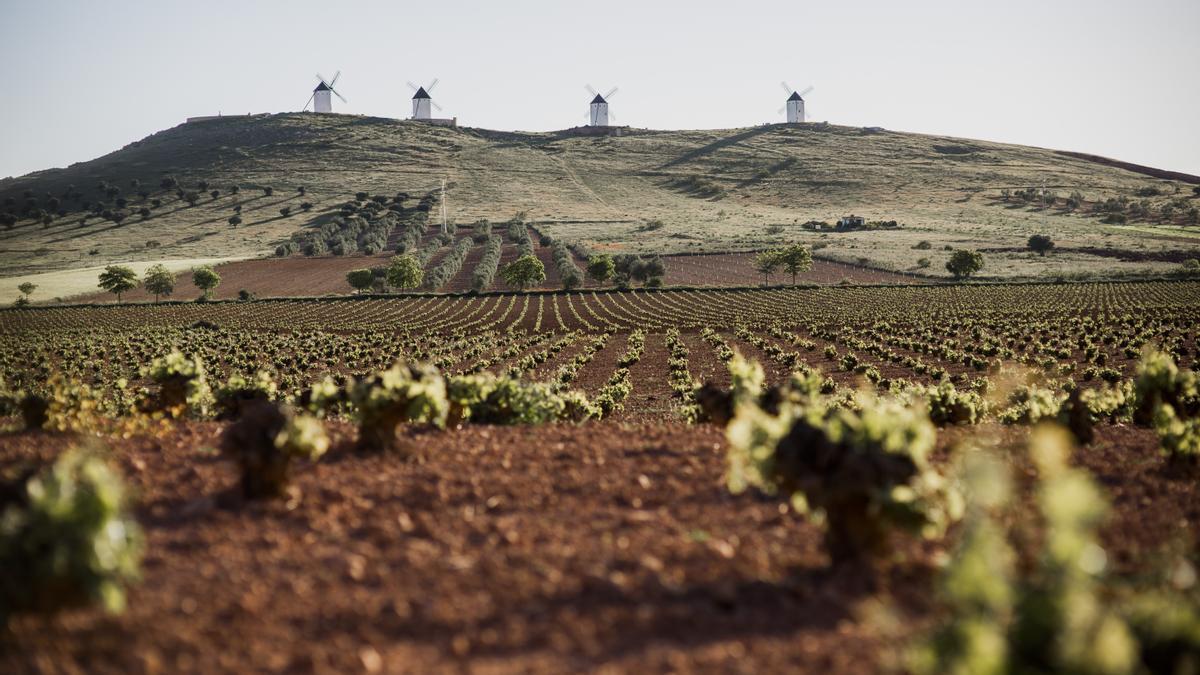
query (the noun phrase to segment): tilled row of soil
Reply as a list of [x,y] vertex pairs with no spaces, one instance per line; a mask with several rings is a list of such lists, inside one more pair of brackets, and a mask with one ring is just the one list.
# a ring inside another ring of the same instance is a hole
[[[752,494],[733,496],[724,488],[725,440],[715,427],[626,420],[574,426],[468,428],[442,432],[405,432],[410,457],[359,454],[351,448],[355,430],[341,422],[329,425],[336,447],[318,463],[298,467],[292,500],[245,504],[237,494],[234,466],[212,452],[222,428],[218,423],[180,423],[159,436],[110,440],[112,458],[132,487],[148,544],[142,581],[130,591],[128,611],[116,617],[87,609],[51,619],[20,618],[0,644],[0,671],[7,672],[590,672],[872,672],[889,665],[899,643],[930,623],[939,545],[905,540],[869,595],[863,581],[829,569],[818,528],[773,500]],[[1148,430],[1106,426],[1075,459],[1098,479],[1115,507],[1102,537],[1117,574],[1151,570],[1166,550],[1196,537],[1200,514],[1196,485],[1166,467]],[[0,466],[52,458],[73,440],[44,431],[0,434]],[[975,427],[943,431],[936,460],[945,466],[957,441],[981,433],[1017,445],[1026,429]],[[1021,477],[1031,471],[1022,453],[1005,454]],[[1016,498],[1033,504],[1027,489]]]

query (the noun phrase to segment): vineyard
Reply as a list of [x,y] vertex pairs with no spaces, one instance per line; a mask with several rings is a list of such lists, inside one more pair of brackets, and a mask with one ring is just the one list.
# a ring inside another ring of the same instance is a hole
[[[0,310],[0,441],[0,475],[6,488],[53,463],[55,480],[116,480],[63,459],[66,447],[96,445],[126,484],[130,540],[113,549],[141,562],[139,576],[112,568],[88,578],[101,607],[72,608],[53,621],[18,608],[42,605],[0,583],[14,612],[0,646],[0,663],[12,672],[67,666],[120,670],[304,670],[557,672],[586,670],[779,672],[784,670],[966,672],[982,663],[1083,672],[1173,671],[1200,653],[1200,598],[1195,597],[1194,542],[1200,531],[1200,494],[1193,477],[1200,450],[1200,282],[614,290],[385,296],[19,308]],[[496,241],[442,243],[444,280],[463,274],[472,252]],[[0,531],[0,563],[15,565],[10,542],[28,527]]]

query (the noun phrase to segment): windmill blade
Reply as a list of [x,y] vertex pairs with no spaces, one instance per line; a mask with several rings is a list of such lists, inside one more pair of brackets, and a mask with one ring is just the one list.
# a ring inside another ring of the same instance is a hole
[[611,111],[608,113],[608,117],[610,121],[615,121],[617,120],[617,116],[613,113]]
[[334,94],[344,103],[348,103],[348,101],[338,92],[331,87],[330,86],[330,91]]
[[407,81],[406,84],[415,92],[420,89],[420,87],[410,81]]
[[327,84],[332,90],[340,75],[340,70],[334,73],[335,74],[332,80]]
[[315,92],[313,92],[308,100],[304,105],[302,108],[302,112],[303,111],[307,110],[308,107],[315,97]]
[[435,108],[438,112],[442,112],[442,107],[435,102],[431,98],[430,102],[433,108]]
[[608,99],[612,97],[618,91],[618,87],[613,87],[608,93],[603,96],[603,98],[607,100]]
[[780,86],[784,89],[786,93],[790,95],[794,91],[786,81],[781,81]]
[[810,93],[814,90],[814,87],[810,85],[802,91],[798,93],[802,98]]
[[320,82],[329,86],[327,80],[318,72],[316,75]]
[[786,108],[786,106],[778,109],[777,114],[782,114],[785,112]]
[[588,84],[585,86],[586,90],[592,95],[597,97],[598,93],[590,84]]
[[436,78],[426,87],[426,92],[431,94],[434,89],[438,83],[440,79]]

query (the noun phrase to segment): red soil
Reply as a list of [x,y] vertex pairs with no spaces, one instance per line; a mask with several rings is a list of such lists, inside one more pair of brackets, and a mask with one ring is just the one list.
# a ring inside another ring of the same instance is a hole
[[[853,576],[829,572],[818,528],[770,499],[750,494],[732,497],[724,487],[725,442],[720,429],[672,423],[608,423],[578,426],[483,428],[406,435],[415,460],[350,451],[354,430],[343,424],[329,425],[337,444],[326,459],[295,471],[296,497],[288,502],[245,504],[237,494],[234,466],[210,453],[222,428],[218,423],[180,424],[153,436],[111,440],[112,458],[134,489],[147,542],[142,581],[130,590],[128,610],[117,617],[86,609],[51,620],[19,617],[0,641],[0,671],[7,672],[534,672],[871,672],[885,668],[898,641],[929,625],[936,546],[903,539],[898,558],[884,565],[873,598]],[[1096,476],[1113,499],[1115,514],[1102,536],[1118,571],[1143,569],[1180,538],[1198,534],[1200,507],[1195,481],[1172,479],[1148,430],[1108,426],[1076,460]],[[0,435],[0,466],[52,457],[71,442],[65,437],[38,432]],[[1027,430],[975,428],[944,431],[937,461],[948,461],[947,448],[965,434],[994,433],[1006,442],[1019,441]],[[903,618],[888,637],[861,610],[865,603],[890,605]]]
[[[345,275],[352,270],[386,265],[393,253],[378,255],[269,258],[226,263],[216,268],[222,279],[212,297],[219,299],[233,299],[244,289],[259,297],[346,295],[352,292]],[[664,282],[668,285],[695,286],[753,286],[762,283],[762,275],[754,271],[751,261],[754,254],[738,253],[695,256],[669,256],[664,258],[667,272]],[[825,261],[814,261],[812,269],[799,276],[798,283],[837,284],[846,279],[856,283],[920,283],[912,278],[896,274]],[[469,253],[461,270],[442,291],[463,292],[469,289],[472,276],[482,254],[482,246],[474,246]],[[534,251],[546,268],[546,280],[536,288],[551,289],[560,287],[560,276],[553,261],[551,248],[534,245]],[[190,271],[178,275],[174,298],[192,299],[200,295],[200,290],[192,284]],[[516,246],[506,243],[502,249],[501,268],[517,258]],[[123,299],[129,301],[153,300],[153,296],[141,288],[123,295]],[[99,291],[77,299],[81,301],[106,302],[115,299],[111,294]],[[439,262],[449,249],[444,247],[428,262],[427,271]],[[788,283],[791,279],[777,274],[770,280],[774,284]],[[498,274],[490,290],[506,289]],[[577,259],[576,264],[586,273],[586,262]],[[584,287],[601,287],[589,278]]]

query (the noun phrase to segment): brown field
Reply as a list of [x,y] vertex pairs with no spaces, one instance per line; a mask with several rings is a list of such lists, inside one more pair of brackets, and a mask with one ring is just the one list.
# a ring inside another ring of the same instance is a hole
[[[217,299],[234,299],[243,288],[258,297],[279,297],[347,295],[353,293],[345,279],[350,270],[386,265],[393,253],[374,256],[333,256],[269,258],[221,264],[215,268],[223,280],[212,296]],[[664,257],[666,268],[665,284],[671,286],[751,286],[761,284],[763,279],[752,267],[752,253]],[[876,283],[921,283],[921,279],[834,262],[815,260],[812,269],[797,278],[801,284]],[[463,292],[469,290],[471,274],[483,251],[477,245],[469,253],[462,269],[442,291]],[[534,288],[550,290],[558,287],[559,279],[549,248],[536,246],[535,251],[546,267],[547,280]],[[180,272],[177,277],[177,284],[173,299],[195,299],[201,291],[192,284],[190,272]],[[114,302],[115,296],[99,291],[72,300],[87,302]],[[153,300],[154,296],[140,288],[123,296],[123,300],[131,302]],[[502,254],[501,267],[516,258],[516,246],[505,245]],[[771,280],[773,284],[790,283],[786,275],[775,274]],[[490,290],[508,290],[498,278]],[[590,279],[585,283],[584,288],[602,288]],[[430,266],[440,261],[440,253],[431,260]],[[584,261],[576,261],[582,270],[585,266]]]
[[[297,472],[298,496],[289,503],[247,504],[238,497],[234,467],[204,449],[217,443],[219,424],[183,424],[159,435],[115,442],[112,456],[140,496],[138,515],[148,538],[143,582],[132,590],[128,612],[115,618],[96,611],[75,612],[51,621],[23,618],[4,639],[0,662],[6,672],[358,672],[375,668],[404,673],[719,672],[869,672],[884,669],[898,657],[898,644],[930,624],[936,556],[946,547],[908,541],[869,592],[857,578],[830,572],[817,527],[772,501],[750,495],[730,496],[723,486],[725,438],[711,426],[607,422],[580,428],[477,428],[412,436],[419,462],[356,454],[346,443],[353,431],[343,426],[332,430],[344,442],[325,459]],[[1168,479],[1151,431],[1110,428],[1075,460],[1104,484],[1117,509],[1101,538],[1119,572],[1145,568],[1182,536],[1200,534],[1200,497],[1194,483]],[[56,454],[70,440],[41,432],[0,436],[0,465]],[[899,627],[869,617],[885,605]],[[990,431],[1012,442],[1025,433],[1008,429]],[[961,432],[943,436],[941,458]]]
[[[334,444],[320,461],[298,463],[289,498],[263,504],[242,499],[235,464],[214,451],[228,423],[203,419],[97,432],[134,496],[133,513],[146,534],[146,555],[122,615],[86,608],[52,617],[19,616],[0,637],[0,672],[164,672],[643,673],[886,672],[897,668],[906,649],[945,613],[938,594],[942,563],[960,544],[960,528],[935,541],[897,534],[895,550],[870,569],[832,565],[818,524],[759,491],[733,495],[726,485],[729,442],[719,426],[683,422],[683,397],[671,389],[673,328],[688,351],[683,365],[692,380],[728,387],[727,349],[763,364],[767,384],[779,384],[803,367],[827,373],[839,392],[951,380],[962,390],[987,391],[1012,371],[1046,384],[1069,376],[1082,390],[1102,386],[1087,370],[1102,361],[1120,379],[1135,377],[1140,357],[1130,339],[1173,345],[1179,368],[1197,370],[1200,283],[876,287],[408,297],[41,308],[0,311],[0,378],[14,387],[37,387],[56,369],[103,392],[151,385],[139,368],[173,348],[201,358],[214,385],[236,372],[271,367],[285,395],[294,396],[322,375],[356,376],[418,354],[448,373],[465,372],[487,358],[487,371],[538,383],[552,381],[597,339],[602,342],[569,383],[595,401],[621,366],[638,328],[645,330],[644,351],[627,367],[631,388],[619,409],[601,421],[533,426],[402,427],[399,442],[411,455],[360,452],[354,418],[338,414],[322,423]],[[1153,428],[1103,421],[1092,442],[1073,451],[1072,463],[1097,483],[1112,509],[1098,532],[1112,580],[1151,579],[1200,537],[1200,488],[1184,466],[1163,455]],[[977,444],[993,444],[1015,477],[1013,546],[1023,562],[1037,558],[1037,474],[1024,450],[1029,425],[1001,425],[992,416],[981,423],[939,428],[932,465],[949,476]],[[49,460],[81,440],[59,432],[16,431],[17,419],[0,417],[0,477]],[[1014,349],[1003,363],[976,359],[983,344]],[[850,352],[881,379],[873,381],[839,361]],[[1097,352],[1088,357],[1077,342],[1084,337]]]

